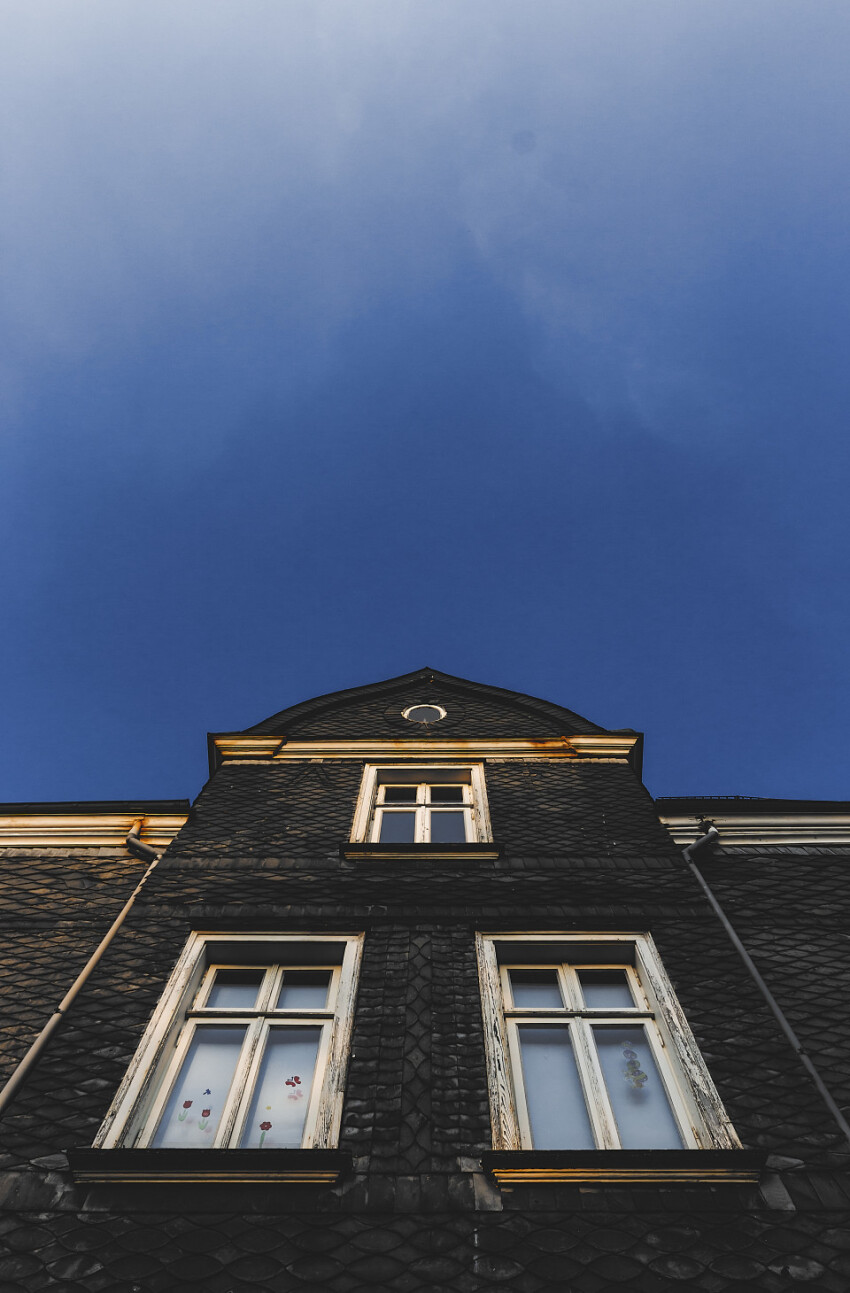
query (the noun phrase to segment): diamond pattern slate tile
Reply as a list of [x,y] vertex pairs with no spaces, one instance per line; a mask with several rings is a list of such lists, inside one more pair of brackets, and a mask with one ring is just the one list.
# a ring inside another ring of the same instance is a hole
[[[617,764],[490,764],[486,775],[496,835],[505,848],[497,862],[373,864],[340,860],[337,846],[347,836],[361,775],[360,763],[225,766],[204,791],[185,827],[3,1124],[0,1290],[144,1293],[199,1287],[217,1293],[314,1289],[335,1293],[474,1293],[503,1287],[517,1293],[697,1290],[710,1293],[807,1287],[844,1293],[850,1283],[850,1193],[846,1172],[848,1154],[817,1096],[628,769]],[[473,934],[482,929],[651,930],[741,1140],[781,1156],[776,1169],[789,1206],[774,1212],[756,1190],[544,1188],[504,1192],[502,1212],[475,1211],[472,1169],[490,1136]],[[342,1143],[355,1155],[355,1172],[335,1188],[218,1204],[172,1193],[169,1201],[74,1190],[62,1151],[91,1141],[191,927],[367,931],[343,1120]],[[721,853],[703,864],[707,875],[840,1102],[850,1107],[847,849],[780,849]],[[0,866],[0,913],[5,914],[0,980],[8,985],[5,1042],[10,1061],[27,1047],[40,1012],[45,1018],[132,887],[143,865],[96,849],[17,854]],[[556,711],[515,702],[497,714],[486,697],[460,690],[451,696],[457,731],[539,735]],[[330,734],[336,718],[319,707],[302,711],[303,732]],[[378,719],[366,703],[343,716],[348,736]],[[382,695],[383,723],[392,732],[398,696]]]

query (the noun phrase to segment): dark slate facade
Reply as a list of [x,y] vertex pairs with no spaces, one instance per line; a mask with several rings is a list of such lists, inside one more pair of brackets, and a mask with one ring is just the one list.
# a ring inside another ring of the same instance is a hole
[[[593,752],[612,734],[558,705],[424,670],[398,679],[308,701],[234,736],[236,755],[220,740],[211,776],[101,961],[3,1119],[0,1167],[0,1292],[205,1289],[211,1293],[294,1290],[476,1293],[500,1288],[525,1293],[579,1293],[814,1289],[842,1293],[850,1287],[849,1148],[685,865],[667,817],[711,818],[715,801],[651,801],[632,757]],[[475,931],[577,933],[650,932],[756,1179],[676,1182],[659,1177],[626,1184],[593,1179],[499,1186],[487,1164],[493,1147]],[[365,934],[338,1148],[341,1175],[331,1185],[170,1179],[143,1183],[85,1177],[93,1142],[189,935],[196,930]],[[722,844],[700,865],[838,1102],[850,1108],[850,903],[848,842],[726,845]],[[27,842],[2,849],[4,1079],[9,1075],[148,865],[122,847],[44,847]],[[417,765],[444,757],[437,742],[468,742],[466,759],[483,758],[495,856],[346,856],[365,760],[345,742],[397,742],[390,761],[403,763],[412,742]],[[499,741],[555,742],[576,738],[574,758],[504,752]],[[401,718],[403,708],[419,702],[444,707],[446,718],[424,729]],[[836,820],[846,806],[819,806]]]

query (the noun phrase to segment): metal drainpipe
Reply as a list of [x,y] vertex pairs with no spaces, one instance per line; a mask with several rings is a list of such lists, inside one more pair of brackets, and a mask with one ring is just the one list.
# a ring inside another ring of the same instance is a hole
[[144,860],[148,860],[150,864],[129,898],[82,970],[56,1009],[42,1029],[0,1092],[0,1116],[4,1112],[35,1065],[71,1005],[87,981],[114,938],[142,889],[159,862],[161,855],[141,841],[139,833],[145,819],[139,819],[134,824],[126,838],[126,845],[131,853]]
[[693,860],[691,855],[708,844],[713,845],[720,839],[719,833],[713,824],[704,823],[709,829],[683,851],[683,857],[719,919],[778,1023],[816,1087],[850,1147],[850,1125],[828,1089],[814,1064],[725,913],[719,902]]

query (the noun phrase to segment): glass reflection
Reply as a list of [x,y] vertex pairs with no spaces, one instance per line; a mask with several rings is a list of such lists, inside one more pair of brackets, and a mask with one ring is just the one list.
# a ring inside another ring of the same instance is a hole
[[411,785],[409,786],[384,786],[383,799],[384,804],[415,804],[417,801],[417,785]]
[[331,975],[328,970],[286,970],[277,1003],[277,1009],[324,1009],[326,1005]]
[[430,802],[433,804],[462,804],[464,801],[464,790],[462,785],[432,785],[430,788]]
[[586,1006],[592,1009],[608,1009],[613,1010],[634,1009],[635,1005],[625,970],[616,969],[592,970],[581,969],[578,973]]
[[221,969],[216,971],[213,984],[206,1002],[206,1007],[221,1009],[249,1009],[255,1006],[258,992],[263,980],[264,974],[263,969]]
[[532,1008],[563,1009],[563,1003],[556,970],[552,968],[540,969],[513,969],[509,971],[513,1001],[516,1008],[521,1009]]
[[523,1077],[534,1149],[593,1149],[594,1141],[567,1026],[520,1025],[518,1029],[522,1058]]
[[681,1148],[683,1143],[643,1027],[594,1026],[592,1030],[608,1092],[614,1112],[623,1148]]
[[465,823],[465,816],[463,812],[441,811],[431,813],[430,820],[430,838],[432,843],[446,843],[465,842],[466,838]]
[[273,1028],[269,1034],[258,1074],[254,1095],[240,1143],[245,1148],[300,1147],[313,1083],[321,1027]]
[[390,812],[384,811],[381,818],[380,837],[380,842],[393,843],[412,843],[415,839],[415,812]]
[[153,1147],[181,1147],[208,1148],[212,1146],[221,1118],[246,1031],[245,1026],[197,1027],[175,1085],[162,1115],[152,1142]]
[[442,716],[440,709],[435,706],[424,705],[411,708],[407,713],[407,717],[409,721],[428,723],[438,721]]

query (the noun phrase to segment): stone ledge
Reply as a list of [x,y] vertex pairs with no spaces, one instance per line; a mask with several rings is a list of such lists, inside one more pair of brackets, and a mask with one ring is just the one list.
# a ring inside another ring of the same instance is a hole
[[563,1150],[494,1151],[483,1154],[483,1167],[502,1185],[538,1185],[547,1183],[602,1184],[660,1184],[666,1182],[724,1184],[758,1183],[765,1164],[767,1152],[747,1150]]
[[437,845],[426,843],[403,844],[359,843],[350,842],[340,846],[339,852],[340,858],[354,860],[409,860],[420,859],[428,861],[467,860],[497,860],[501,855],[501,847],[492,843],[464,843]]
[[106,1149],[78,1148],[69,1151],[68,1157],[75,1182],[83,1184],[199,1184],[210,1185],[259,1184],[264,1185],[282,1184],[332,1185],[351,1165],[351,1154],[336,1150],[288,1149],[243,1150],[239,1149]]

